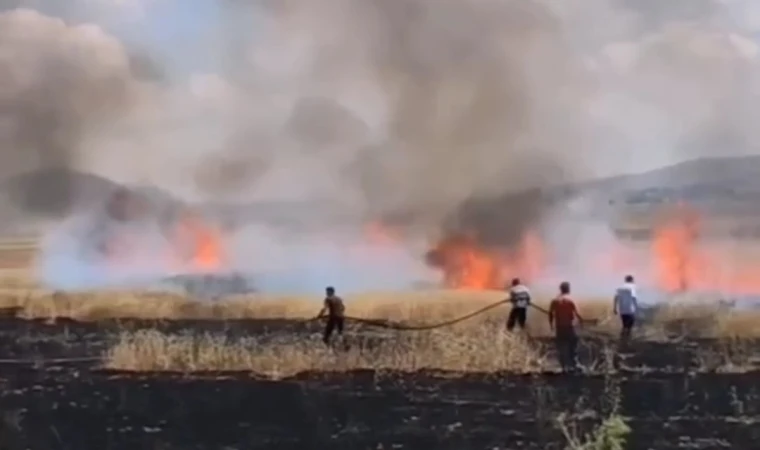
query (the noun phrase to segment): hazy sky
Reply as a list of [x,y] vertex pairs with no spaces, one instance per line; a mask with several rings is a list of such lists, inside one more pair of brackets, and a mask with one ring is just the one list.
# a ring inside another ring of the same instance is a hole
[[[391,216],[408,227],[410,236],[429,238],[447,228],[496,235],[506,247],[520,243],[523,231],[556,223],[533,197],[518,198],[507,208],[492,200],[517,190],[624,172],[635,172],[698,157],[760,153],[760,100],[760,0],[0,0],[0,177],[50,166],[91,171],[118,181],[156,185],[189,199],[263,202],[296,207],[298,231],[252,226],[234,243],[246,265],[258,270],[277,263],[302,262],[315,270],[331,265],[332,251],[363,237],[362,224]],[[315,280],[377,278],[377,270],[341,260],[326,275],[317,270]],[[390,259],[391,279],[410,281],[413,268],[425,268],[418,251]],[[562,245],[574,266],[582,253]],[[279,254],[274,264],[255,256]],[[322,215],[349,228],[317,221]],[[146,240],[149,258],[155,253],[150,240]],[[65,259],[69,271],[78,269]]]
[[[106,123],[77,123],[75,150],[78,166],[124,181],[139,181],[171,186],[187,195],[249,192],[248,186],[222,189],[220,180],[257,179],[258,191],[281,192],[296,178],[330,179],[384,165],[394,174],[412,167],[431,167],[448,179],[468,169],[455,196],[465,196],[493,179],[516,180],[511,188],[537,178],[514,161],[527,161],[532,169],[550,160],[572,179],[643,170],[705,155],[759,153],[760,133],[752,119],[758,114],[760,2],[747,0],[538,0],[531,2],[493,0],[438,3],[434,12],[418,13],[419,0],[393,1],[383,11],[371,2],[328,0],[270,2],[262,0],[0,0],[6,16],[19,6],[39,11],[39,17],[8,16],[10,21],[27,21],[26,32],[12,37],[41,44],[55,26],[47,18],[64,18],[69,34],[95,48],[114,36],[124,52],[152,61],[161,79],[124,87],[139,100],[119,100],[120,117]],[[492,123],[485,129],[478,124],[501,113],[508,121],[516,118],[504,108],[509,94],[488,104],[476,91],[482,83],[495,83],[498,77],[519,77],[520,117],[498,134]],[[340,129],[339,144],[320,157],[329,164],[318,165],[302,149],[315,147],[316,131],[293,133],[295,117],[312,117],[305,122],[334,121],[321,127]],[[399,144],[403,129],[388,130],[402,112],[408,120],[462,110],[460,117],[435,117],[426,132]],[[405,147],[447,147],[412,161],[398,155],[378,157],[384,161],[368,162],[367,149]],[[408,105],[391,105],[408,86],[427,86],[433,86],[416,101],[426,113],[412,113]],[[410,40],[405,55],[383,67],[378,61],[390,55],[389,39]],[[515,12],[499,16],[501,10],[524,8],[518,5],[541,5],[525,13],[526,21],[508,24]],[[346,188],[323,183],[303,189],[329,197]],[[402,178],[398,188],[413,192],[421,173],[415,169]],[[411,17],[419,21],[403,39],[392,28]],[[481,39],[475,22],[488,20],[503,20]],[[94,24],[104,33],[98,36],[73,25]],[[471,95],[473,103],[461,108],[461,96]],[[311,97],[328,98],[328,102],[315,107]],[[335,104],[350,118],[336,119]],[[462,158],[440,168],[437,160]],[[41,26],[39,37],[31,37],[33,24]],[[490,60],[486,52],[509,52]],[[310,108],[321,111],[313,117],[301,110]],[[302,200],[303,191],[287,194]],[[119,52],[110,40],[107,51]],[[433,71],[426,75],[404,71]]]
[[[117,35],[127,40],[141,44],[165,64],[164,68],[174,76],[186,77],[194,73],[210,73],[218,70],[218,58],[209,42],[212,38],[211,34],[219,19],[218,1],[212,0],[157,0],[141,2],[145,5],[135,13],[134,21],[124,23],[117,20],[113,21],[109,28]],[[131,0],[124,0],[128,4]]]

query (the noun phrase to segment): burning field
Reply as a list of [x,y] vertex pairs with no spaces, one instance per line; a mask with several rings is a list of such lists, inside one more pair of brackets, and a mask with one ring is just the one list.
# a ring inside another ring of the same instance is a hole
[[[77,217],[50,233],[37,252],[37,268],[41,281],[47,288],[82,291],[105,288],[171,290],[210,300],[249,293],[287,294],[317,292],[334,283],[345,293],[433,288],[464,290],[503,290],[513,278],[519,278],[543,295],[552,296],[559,281],[571,281],[580,297],[608,296],[625,274],[633,274],[651,304],[680,293],[727,301],[751,302],[760,295],[760,284],[754,270],[759,256],[754,241],[715,231],[715,217],[687,205],[661,207],[647,222],[648,239],[620,239],[604,222],[577,219],[548,208],[541,222],[521,224],[517,230],[506,230],[506,239],[490,230],[477,227],[479,219],[445,225],[432,234],[404,226],[385,219],[335,224],[333,229],[279,231],[269,218],[235,226],[194,206],[177,203],[166,206],[138,193],[122,190],[112,195],[101,210]],[[488,205],[493,209],[515,207],[508,201]],[[8,247],[8,258],[15,258],[14,254]]]
[[[517,1],[407,0],[384,2],[365,0],[202,2],[203,14],[187,14],[176,2],[0,1],[0,235],[32,234],[32,239],[0,246],[0,449],[456,448],[601,450],[755,448],[759,438],[760,312],[750,307],[760,295],[756,220],[760,158],[754,156],[760,139],[754,119],[760,74],[757,14],[748,2]],[[561,281],[568,281],[585,319],[579,331],[581,374],[560,376],[545,310]],[[627,274],[635,276],[643,306],[633,341],[620,343],[610,295]],[[331,346],[323,346],[318,312],[325,286],[335,286],[349,313],[346,333]],[[535,301],[524,333],[506,332],[505,288],[515,277],[528,284]],[[633,210],[646,209],[642,226],[620,219]],[[631,190],[638,199],[619,207],[612,204]]]
[[[179,209],[176,214],[152,215],[143,207],[137,216],[113,215],[99,230],[101,247],[88,255],[112,281],[142,260],[155,274],[191,277],[190,295],[127,283],[115,287],[50,291],[30,281],[8,279],[0,293],[0,305],[14,317],[0,318],[1,409],[6,431],[0,441],[7,448],[60,448],[62,442],[77,449],[155,447],[170,449],[246,448],[420,448],[579,448],[583,442],[616,442],[630,449],[741,448],[756,440],[758,374],[760,370],[760,314],[731,308],[717,299],[755,293],[739,272],[717,278],[715,267],[728,267],[720,241],[703,239],[693,215],[669,216],[655,230],[655,238],[643,245],[617,242],[601,251],[573,256],[590,264],[580,275],[575,294],[584,317],[595,320],[583,328],[580,353],[583,375],[560,376],[546,318],[540,310],[531,310],[527,334],[505,332],[506,305],[456,325],[424,331],[398,331],[350,321],[345,336],[331,349],[320,343],[321,322],[312,320],[320,305],[318,297],[260,292],[255,275],[233,290],[229,275],[236,272],[235,230],[221,226],[197,210]],[[553,291],[553,271],[563,268],[560,247],[539,228],[524,231],[514,245],[502,246],[475,233],[447,232],[412,251],[405,229],[374,221],[339,255],[360,273],[377,257],[384,265],[415,254],[435,289],[403,289],[344,294],[350,316],[409,326],[442,323],[504,299],[503,285],[516,275],[535,287],[537,305],[544,308]],[[658,268],[635,273],[642,285],[670,295],[670,301],[646,312],[631,344],[617,343],[618,324],[607,295],[596,297],[600,283],[583,283],[594,276],[614,282],[642,257]],[[9,263],[17,257],[19,245],[8,246]],[[272,403],[282,407],[276,412],[255,406]],[[727,297],[708,295],[717,290]]]
[[[0,329],[0,362],[4,389],[0,398],[6,429],[0,440],[8,448],[60,448],[61,441],[81,449],[139,447],[216,449],[221,447],[288,448],[382,447],[513,448],[517,440],[522,448],[564,448],[575,440],[589,442],[595,439],[625,443],[625,448],[745,448],[757,438],[757,368],[760,345],[751,337],[759,317],[741,326],[742,317],[704,305],[699,309],[660,311],[654,321],[638,330],[637,340],[626,347],[618,347],[612,322],[584,330],[580,354],[584,375],[559,377],[545,321],[537,312],[530,315],[530,337],[503,332],[504,310],[452,328],[420,332],[399,332],[350,323],[344,341],[330,351],[319,340],[320,323],[281,318],[286,315],[306,317],[314,303],[282,299],[222,305],[195,304],[197,319],[97,319],[95,305],[106,303],[94,298],[58,298],[61,315],[74,315],[76,306],[91,308],[89,320],[45,319],[45,311],[36,310],[37,319],[2,319]],[[494,298],[485,294],[457,294],[448,291],[426,298],[407,295],[393,302],[386,297],[357,299],[351,310],[356,314],[410,322],[437,321]],[[130,303],[134,306],[150,301],[163,306],[162,313],[192,315],[191,303],[166,307],[167,299],[145,297]],[[584,303],[582,315],[604,316],[607,305]],[[233,319],[235,313],[259,318]],[[260,407],[266,404],[280,405],[278,410]]]
[[[312,320],[320,305],[318,297],[255,292],[221,283],[205,298],[208,279],[221,279],[235,270],[235,232],[187,209],[159,220],[144,212],[102,228],[104,247],[94,254],[109,277],[137,262],[147,233],[127,233],[126,222],[160,224],[164,241],[153,249],[152,269],[166,276],[176,272],[195,280],[189,294],[153,291],[126,284],[117,288],[50,292],[27,282],[5,283],[0,304],[16,317],[0,318],[0,362],[4,389],[0,401],[7,430],[0,441],[9,448],[59,448],[61,442],[84,449],[158,446],[168,449],[235,447],[247,441],[247,448],[357,448],[417,448],[421,446],[491,448],[552,448],[579,448],[583,442],[617,442],[631,449],[741,448],[758,438],[753,425],[760,417],[755,405],[760,358],[760,314],[755,311],[739,311],[717,300],[755,293],[739,272],[720,278],[714,268],[727,266],[721,242],[701,236],[695,215],[668,215],[655,230],[655,238],[644,245],[618,242],[601,252],[574,256],[592,264],[580,275],[576,296],[583,316],[594,321],[582,329],[580,353],[583,375],[560,377],[546,318],[540,310],[531,310],[527,334],[505,332],[506,305],[454,326],[422,331],[397,331],[350,321],[346,334],[332,349],[320,343],[321,322]],[[345,294],[350,316],[410,326],[442,323],[504,299],[503,285],[516,275],[535,287],[537,304],[544,309],[552,291],[552,272],[562,267],[557,245],[538,228],[523,232],[515,245],[500,246],[475,233],[451,232],[422,246],[417,254],[436,288]],[[642,285],[670,295],[670,301],[646,312],[631,344],[617,343],[618,321],[611,313],[611,300],[594,295],[600,284],[584,284],[592,275],[613,281],[636,263],[640,257],[658,266],[650,272],[635,272]],[[405,230],[375,221],[361,228],[361,239],[341,254],[351,264],[410,255]],[[281,404],[282,411],[265,413],[254,405]],[[224,424],[202,433],[211,419]],[[134,239],[128,244],[115,245],[123,236]]]
[[[717,300],[754,294],[754,287],[741,271],[717,276],[739,252],[729,253],[720,241],[699,235],[700,221],[679,211],[658,223],[651,242],[637,243],[596,239],[586,254],[562,255],[555,236],[539,228],[528,228],[510,245],[502,245],[479,233],[446,232],[413,245],[406,229],[372,220],[339,254],[339,270],[349,263],[358,274],[378,266],[412,260],[425,269],[427,287],[344,294],[350,316],[409,326],[443,323],[502,300],[510,277],[520,276],[534,288],[538,306],[545,308],[559,274],[572,273],[582,316],[593,320],[581,330],[581,375],[559,376],[547,318],[538,308],[530,312],[527,334],[505,332],[506,305],[456,325],[424,331],[398,331],[350,320],[345,336],[331,349],[321,344],[321,322],[312,319],[320,306],[319,297],[267,292],[260,280],[272,272],[251,270],[233,290],[230,274],[239,272],[234,229],[222,226],[200,211],[180,208],[175,214],[153,215],[141,207],[142,215],[109,217],[99,229],[101,246],[88,255],[99,269],[94,280],[129,280],[115,275],[141,265],[162,277],[187,276],[186,293],[143,288],[146,278],[105,288],[50,291],[30,282],[8,280],[0,294],[0,304],[15,317],[0,318],[0,364],[3,368],[1,404],[6,431],[0,439],[7,448],[60,448],[62,442],[80,449],[155,447],[170,449],[244,448],[420,448],[582,448],[596,441],[617,443],[631,449],[742,448],[756,440],[758,374],[760,370],[760,315],[757,311],[739,310]],[[643,288],[668,295],[670,300],[644,312],[633,343],[617,343],[618,323],[600,278],[613,284],[631,268],[644,268],[640,260],[657,266],[634,272]],[[328,245],[310,242],[294,251],[310,248],[326,262]],[[564,261],[588,261],[588,266],[575,271]],[[255,406],[272,403],[282,407],[276,412]],[[576,233],[577,242],[584,242],[584,233]],[[13,259],[19,246],[9,246]]]
[[[253,441],[253,448],[270,448],[273,443],[290,448],[378,447],[511,448],[575,448],[592,441],[627,443],[625,448],[741,448],[752,439],[760,413],[754,408],[760,360],[760,312],[734,307],[757,296],[750,244],[708,233],[712,217],[682,206],[665,209],[651,223],[651,238],[640,242],[617,239],[607,227],[548,209],[541,221],[525,223],[504,232],[481,227],[477,213],[445,223],[436,233],[421,233],[390,218],[340,223],[332,233],[326,225],[278,235],[267,219],[251,225],[230,224],[202,208],[180,203],[163,204],[129,191],[115,191],[102,206],[54,230],[37,250],[37,266],[28,268],[41,281],[9,279],[0,292],[0,305],[14,317],[0,319],[0,362],[6,373],[0,402],[9,432],[1,439],[10,448],[55,448],[63,441],[80,449],[110,447],[215,448]],[[570,279],[583,316],[591,320],[581,330],[581,376],[560,376],[544,310],[559,281]],[[531,286],[539,309],[531,309],[527,334],[505,332],[506,304],[454,326],[434,327],[500,301],[514,276]],[[610,294],[624,274],[634,273],[646,304],[633,343],[620,344],[618,319],[612,314]],[[320,343],[321,322],[312,319],[321,305],[318,295],[326,284],[334,284],[347,301],[349,316],[373,322],[349,321],[347,333],[332,349]],[[228,425],[200,435],[193,424],[208,423],[210,413]],[[288,413],[263,415],[252,404],[282,404]],[[19,245],[8,245],[8,265],[18,264]],[[391,330],[386,325],[405,327],[432,326],[424,331]]]

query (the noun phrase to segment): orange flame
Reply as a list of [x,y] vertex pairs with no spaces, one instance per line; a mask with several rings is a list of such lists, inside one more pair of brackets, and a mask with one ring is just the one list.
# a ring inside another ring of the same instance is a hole
[[[746,249],[728,248],[703,239],[702,232],[708,222],[693,210],[683,207],[670,210],[667,218],[656,227],[649,248],[642,250],[621,242],[610,243],[601,251],[583,256],[585,271],[601,277],[623,277],[620,271],[634,267],[642,255],[653,270],[648,279],[638,278],[644,284],[671,293],[689,291],[716,292],[731,294],[760,294],[760,268],[748,261],[741,261],[741,255]],[[503,289],[511,277],[518,277],[530,283],[546,271],[546,245],[538,233],[528,229],[516,246],[509,248],[485,245],[471,234],[453,234],[440,239],[425,256],[426,262],[441,272],[443,285],[450,288],[484,290]],[[171,231],[172,252],[179,249],[183,252],[179,267],[184,270],[216,271],[224,268],[226,259],[223,237],[218,229],[194,212],[186,212],[179,219]],[[403,231],[375,221],[364,228],[364,235],[372,245],[406,250]],[[104,249],[110,259],[119,259],[123,249],[129,251],[133,239],[141,237],[123,233],[108,240]],[[360,255],[370,258],[378,257],[375,251],[366,251]]]
[[[170,248],[166,250],[164,261],[174,269],[210,271],[220,269],[225,258],[223,250],[223,240],[218,229],[208,223],[196,212],[188,209],[182,212],[175,223],[169,229],[169,241]],[[115,227],[104,229],[103,241],[98,244],[98,249],[105,258],[116,264],[128,261],[134,253],[133,248],[140,248],[141,238],[139,227],[131,230],[129,226],[121,227],[130,223],[139,224],[155,218],[155,211],[146,197],[126,189],[118,189],[108,200],[105,205],[105,212],[109,218],[117,222]]]
[[656,230],[652,244],[653,254],[655,261],[656,277],[658,286],[668,292],[682,292],[688,290],[695,274],[699,256],[696,251],[699,227],[698,217],[691,211],[681,209],[675,218],[669,218]]
[[658,287],[669,292],[681,292],[689,290],[708,292],[718,292],[743,295],[760,293],[760,270],[749,260],[742,260],[742,249],[725,247],[701,238],[706,224],[704,220],[694,211],[680,207],[673,216],[656,230],[653,242],[653,255],[657,272]]
[[529,279],[537,275],[543,268],[543,245],[537,234],[528,231],[523,237],[517,249],[512,251],[486,248],[478,243],[474,236],[463,234],[450,236],[443,239],[426,255],[427,262],[432,266],[440,269],[443,273],[443,282],[448,287],[456,289],[475,289],[480,290],[504,288],[508,277],[519,277],[523,279]]
[[206,271],[219,269],[222,266],[223,258],[222,240],[218,230],[207,224],[198,216],[191,213],[186,213],[179,222],[176,237],[179,248],[186,248],[182,245],[186,245],[190,248],[189,261],[193,268]]
[[398,231],[389,226],[383,224],[379,222],[371,222],[364,226],[363,235],[369,242],[375,245],[396,245],[401,241]]

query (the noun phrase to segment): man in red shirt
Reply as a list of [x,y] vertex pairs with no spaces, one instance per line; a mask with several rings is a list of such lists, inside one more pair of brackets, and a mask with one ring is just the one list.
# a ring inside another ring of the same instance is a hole
[[578,337],[575,330],[575,320],[580,325],[583,319],[579,314],[575,304],[570,297],[570,282],[562,282],[560,285],[560,294],[551,302],[548,315],[550,327],[555,333],[555,342],[559,359],[563,372],[572,371],[577,370],[578,366],[576,353],[578,342]]

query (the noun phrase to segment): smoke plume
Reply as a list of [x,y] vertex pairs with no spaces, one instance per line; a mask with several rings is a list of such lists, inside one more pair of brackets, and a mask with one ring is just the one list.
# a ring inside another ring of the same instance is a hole
[[[423,0],[383,2],[328,0],[307,5],[294,2],[272,4],[250,2],[235,11],[262,26],[242,49],[247,58],[230,63],[233,81],[240,76],[243,140],[233,126],[230,152],[235,162],[254,161],[235,176],[220,176],[217,181],[235,190],[249,188],[264,196],[280,189],[271,179],[273,173],[288,173],[303,186],[297,197],[346,197],[370,216],[390,214],[421,224],[438,226],[445,218],[466,228],[503,228],[507,242],[541,216],[541,196],[508,196],[496,218],[492,201],[507,193],[625,171],[637,171],[687,158],[716,154],[718,146],[738,153],[750,151],[756,132],[747,122],[757,71],[756,44],[747,37],[749,30],[730,21],[745,6],[711,1],[654,3],[602,0],[572,6],[554,2],[481,1],[439,2],[433,7]],[[270,110],[269,123],[250,119],[264,116]],[[217,187],[208,177],[202,187]]]
[[90,132],[119,117],[129,108],[134,98],[137,83],[128,57],[119,41],[92,25],[69,26],[61,20],[44,16],[33,10],[17,9],[0,14],[0,69],[2,90],[0,96],[0,176],[5,177],[31,171],[42,171],[41,176],[27,180],[21,185],[17,199],[22,207],[32,212],[61,213],[67,208],[73,195],[67,177],[49,177],[57,171],[77,167],[82,145]]
[[[647,1],[599,0],[584,2],[497,0],[392,0],[250,1],[218,1],[219,20],[200,29],[192,48],[218,56],[211,71],[159,82],[145,77],[171,61],[130,57],[133,51],[95,25],[77,25],[28,10],[10,10],[0,15],[0,73],[4,74],[0,144],[4,171],[58,167],[92,170],[123,182],[154,184],[188,199],[226,203],[297,205],[289,223],[298,223],[301,240],[273,225],[261,233],[260,224],[236,232],[233,247],[281,252],[296,260],[318,260],[325,250],[355,243],[360,225],[379,220],[399,226],[408,249],[436,234],[473,233],[484,245],[515,246],[525,231],[556,223],[550,187],[593,177],[642,170],[696,156],[753,152],[760,137],[750,120],[757,107],[754,98],[760,76],[756,42],[750,37],[760,26],[750,13],[753,2],[706,0]],[[28,200],[28,209],[48,207],[44,202]],[[187,52],[178,45],[168,53],[180,58]],[[57,13],[75,17],[81,8]],[[420,253],[407,258],[422,261]]]
[[[298,199],[340,199],[357,214],[366,218],[403,217],[405,225],[428,229],[462,215],[462,205],[478,198],[492,198],[507,192],[559,183],[585,172],[586,166],[580,131],[584,125],[576,122],[593,85],[566,44],[558,18],[538,3],[503,1],[470,2],[444,1],[433,6],[420,0],[385,2],[330,0],[307,5],[290,1],[270,7],[246,5],[249,16],[263,18],[262,31],[250,39],[245,52],[249,57],[232,68],[232,74],[246,74],[240,86],[245,104],[240,105],[243,131],[233,130],[229,152],[238,163],[245,154],[255,163],[241,165],[249,170],[220,170],[217,177],[203,177],[202,189],[252,190],[264,196],[281,192],[273,173],[298,182]],[[509,240],[538,216],[540,202],[518,202],[509,214],[466,221],[464,226],[514,228],[501,238]],[[265,109],[271,110],[268,127],[249,119],[262,116]],[[235,139],[239,132],[248,139]]]

